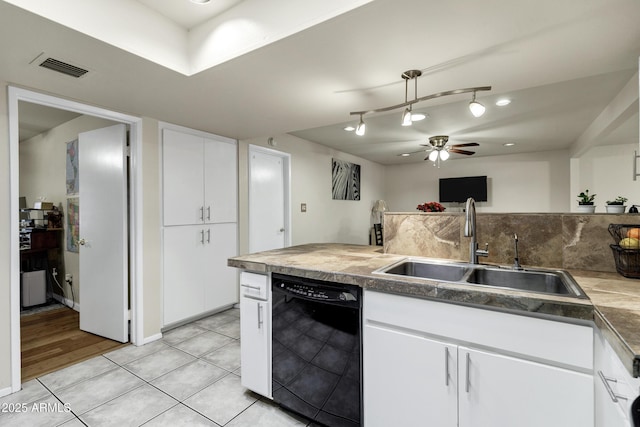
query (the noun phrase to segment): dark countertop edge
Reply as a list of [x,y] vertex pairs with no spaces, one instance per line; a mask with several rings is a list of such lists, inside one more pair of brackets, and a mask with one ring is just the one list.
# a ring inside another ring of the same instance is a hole
[[[360,286],[365,289],[468,306],[556,320],[581,323],[586,321],[594,323],[601,331],[630,374],[635,378],[640,377],[640,355],[636,354],[614,327],[589,299],[580,299],[530,294],[523,295],[521,291],[497,290],[492,288],[472,289],[466,285],[407,278],[396,279],[381,275],[373,274],[373,270],[363,274],[358,274],[345,271],[321,271],[317,269],[281,264],[271,264],[246,257],[259,258],[255,254],[238,256],[228,259],[228,266],[258,273],[277,273]],[[383,254],[393,256],[387,260],[388,264],[410,256],[391,254]],[[471,295],[482,298],[482,300],[473,302],[465,301]],[[505,302],[511,302],[512,307],[505,307]],[[371,256],[383,255],[379,253],[371,253]],[[561,308],[564,313],[558,313]]]

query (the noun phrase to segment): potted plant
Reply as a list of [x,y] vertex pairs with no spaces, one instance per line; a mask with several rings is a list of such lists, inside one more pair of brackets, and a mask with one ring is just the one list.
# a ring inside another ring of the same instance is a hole
[[584,213],[594,213],[595,209],[594,201],[596,194],[589,194],[589,190],[587,188],[586,190],[578,194],[578,206],[577,211]]
[[612,201],[607,201],[606,209],[607,213],[624,213],[626,208],[625,204],[628,199],[622,196],[618,196],[617,198]]

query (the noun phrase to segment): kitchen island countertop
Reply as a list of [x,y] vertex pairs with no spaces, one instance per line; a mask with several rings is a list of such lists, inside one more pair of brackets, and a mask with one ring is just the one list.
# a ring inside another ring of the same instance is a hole
[[406,255],[384,254],[380,246],[371,246],[328,243],[302,245],[233,257],[228,260],[229,266],[260,273],[272,272],[339,283],[354,284],[366,289],[449,302],[536,316],[554,316],[561,320],[576,322],[593,321],[610,343],[629,372],[635,377],[640,377],[640,281],[626,278],[618,274],[580,270],[568,270],[589,299],[582,299],[466,284],[442,282],[425,279],[375,274],[374,271],[406,258]]

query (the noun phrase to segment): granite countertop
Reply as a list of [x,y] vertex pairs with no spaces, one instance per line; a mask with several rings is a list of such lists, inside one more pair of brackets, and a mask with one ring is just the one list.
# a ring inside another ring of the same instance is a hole
[[328,243],[330,244],[309,244],[238,256],[228,259],[229,266],[261,273],[273,272],[314,279],[357,285],[367,289],[484,307],[491,309],[519,312],[534,316],[558,316],[558,320],[576,322],[593,321],[600,329],[634,378],[640,376],[640,281],[623,277],[617,274],[570,269],[570,273],[588,297],[584,299],[462,284],[433,281],[425,279],[374,274],[373,271],[404,259],[407,255],[384,254],[380,246],[370,246]]

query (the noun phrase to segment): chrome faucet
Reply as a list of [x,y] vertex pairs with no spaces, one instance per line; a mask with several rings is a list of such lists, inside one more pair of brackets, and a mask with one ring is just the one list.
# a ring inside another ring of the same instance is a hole
[[513,269],[516,270],[523,270],[523,268],[520,264],[519,262],[518,247],[518,238],[517,234],[514,234],[515,253],[514,260],[514,264]]
[[478,248],[476,233],[476,217],[475,200],[472,198],[468,198],[466,202],[466,209],[464,237],[471,237],[470,248],[470,263],[474,264],[478,264],[478,256],[487,257],[489,254],[487,242],[484,250]]

